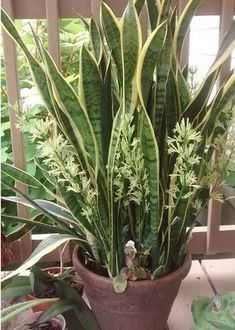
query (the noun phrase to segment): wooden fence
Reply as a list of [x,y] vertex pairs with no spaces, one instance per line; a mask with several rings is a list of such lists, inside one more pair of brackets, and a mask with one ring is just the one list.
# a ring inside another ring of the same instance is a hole
[[[78,18],[78,11],[84,18],[93,16],[98,21],[99,13],[100,0],[2,0],[2,6],[13,19],[47,19],[48,43],[49,51],[59,68],[60,65],[59,19],[64,18]],[[196,227],[193,232],[192,239],[190,243],[191,252],[197,254],[209,254],[235,252],[235,225],[221,225],[221,204],[215,201],[209,201],[207,226]],[[25,168],[25,161],[23,137],[21,133],[15,126],[17,117],[13,107],[20,98],[19,83],[19,79],[17,71],[16,47],[10,37],[3,32],[3,43],[7,81],[7,87],[11,128],[11,138],[13,153],[13,161],[16,166],[23,169]],[[235,0],[203,0],[197,12],[197,15],[220,15],[220,25],[219,29],[220,40],[231,23],[235,14]],[[28,235],[15,244],[14,248],[16,260],[20,261],[25,259],[42,238],[41,235]],[[107,0],[106,2],[114,11],[117,15],[121,15],[126,4],[126,0]],[[230,59],[223,65],[219,80],[221,84],[230,74]],[[189,36],[187,36],[182,54],[182,64],[188,63],[189,45]],[[28,214],[26,207],[18,206],[18,214],[27,218]],[[178,0],[177,5],[180,11],[184,10],[183,9],[188,0]],[[146,12],[144,9],[141,14],[141,25],[146,26]],[[71,254],[71,249],[67,249],[65,255],[65,259],[69,261]],[[58,258],[58,251],[47,257],[47,260]],[[18,188],[27,193],[27,189],[22,184],[17,183]]]

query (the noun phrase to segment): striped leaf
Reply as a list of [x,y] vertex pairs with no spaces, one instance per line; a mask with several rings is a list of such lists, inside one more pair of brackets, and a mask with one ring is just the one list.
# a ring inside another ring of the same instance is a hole
[[171,69],[167,83],[166,92],[166,99],[167,101],[165,105],[166,109],[166,115],[167,131],[167,135],[171,137],[176,124],[180,117],[181,105],[180,106],[179,90],[176,77],[172,69]]
[[[60,225],[67,233],[74,234],[74,232],[71,228],[64,220],[59,217],[57,217],[53,214],[44,208],[26,195],[22,192],[7,182],[6,180],[2,179],[2,184],[9,189],[10,189],[22,197],[11,196],[13,197],[3,197],[5,198],[3,199],[9,198],[7,199],[11,198],[12,203],[13,202],[18,202],[23,204],[21,205],[25,205],[22,203],[27,203],[27,205],[26,206],[34,208],[38,211],[46,216],[54,222]],[[75,234],[79,236],[78,232]]]
[[47,238],[42,241],[36,248],[27,260],[18,268],[9,273],[8,275],[1,279],[1,282],[5,281],[25,271],[31,267],[35,264],[44,256],[53,251],[62,244],[72,240],[79,241],[84,242],[82,243],[87,243],[86,241],[82,240],[79,239],[74,236],[66,234],[52,234]]
[[77,224],[80,229],[82,233],[86,233],[86,231],[90,232],[92,235],[96,236],[95,234],[94,227],[90,224],[86,218],[81,215],[82,211],[81,201],[78,198],[77,194],[72,191],[67,191],[65,187],[60,186],[59,188],[60,192],[63,197],[67,207],[68,207],[70,215],[72,214],[73,216],[73,220],[76,219]]
[[[54,96],[57,103],[66,116],[69,120],[71,127],[76,138],[78,142],[78,147],[80,148],[79,155],[82,151],[83,160],[84,158],[87,164],[87,152],[91,162],[95,170],[95,174],[97,177],[98,171],[99,157],[97,143],[93,129],[87,113],[83,107],[80,103],[77,95],[58,70],[54,62],[48,52],[44,49],[36,35],[34,35],[35,41],[40,52],[47,70],[47,73],[50,79]],[[88,163],[86,168],[89,169]]]
[[3,163],[5,164],[1,164],[1,168],[2,172],[9,176],[15,180],[27,185],[31,187],[37,188],[41,188],[49,194],[55,199],[61,202],[63,202],[62,201],[61,197],[55,194],[45,186],[39,181],[31,175],[24,171],[9,164]]
[[128,87],[130,83],[131,83],[135,73],[138,60],[138,57],[141,45],[141,32],[139,20],[138,16],[132,1],[129,1],[127,6],[123,15],[122,22],[121,36],[122,44],[123,68],[124,75],[123,79],[125,95]]
[[97,63],[100,63],[102,55],[102,47],[100,33],[93,18],[91,18],[89,25],[89,31],[91,43],[92,49],[93,54],[96,59]]
[[140,130],[142,146],[142,150],[144,157],[145,167],[147,171],[148,175],[148,179],[150,192],[150,230],[151,232],[150,241],[152,261],[152,271],[154,271],[158,265],[159,241],[158,231],[160,222],[159,197],[159,157],[158,146],[150,119],[147,114],[143,108],[140,115]]
[[116,66],[118,75],[118,78],[121,83],[122,80],[123,73],[122,70],[122,65],[121,44],[121,37],[120,24],[114,14],[108,6],[103,2],[102,1],[101,8],[101,23],[105,36],[107,42],[110,50],[111,55]]
[[102,90],[102,113],[101,111],[102,117],[101,121],[102,129],[101,127],[102,137],[101,135],[102,140],[102,144],[103,158],[104,164],[107,164],[108,153],[111,134],[113,118],[112,107],[112,87],[111,64],[111,60],[109,59],[103,83]]
[[166,96],[166,87],[172,60],[172,51],[171,47],[172,47],[171,33],[170,29],[168,29],[165,41],[158,60],[157,65],[156,91],[155,93],[156,101],[155,107],[152,113],[152,121],[154,128],[156,136],[160,139],[161,131],[161,126],[163,118],[163,113],[165,108]]
[[137,86],[139,97],[143,107],[146,109],[147,102],[149,94],[153,79],[153,74],[157,64],[157,61],[164,43],[166,35],[167,27],[166,23],[163,23],[154,30],[149,37],[144,45],[140,54],[137,70]]
[[98,146],[99,150],[100,159],[101,163],[103,158],[102,155],[101,130],[102,106],[102,82],[99,70],[95,59],[89,51],[84,47],[82,46],[80,56],[80,65],[79,88],[79,93],[80,99],[83,105],[86,110],[94,132]]
[[62,229],[57,226],[50,225],[46,223],[42,222],[47,218],[44,215],[40,214],[36,216],[31,219],[23,218],[17,216],[13,216],[5,214],[1,215],[3,221],[7,223],[12,221],[22,223],[24,227],[25,228],[21,227],[19,233],[18,231],[14,231],[10,233],[7,237],[10,242],[11,242],[20,238],[24,235],[30,231],[36,226],[42,227],[50,233],[66,233],[66,231]]
[[176,28],[173,43],[173,50],[175,57],[175,58],[180,60],[180,55],[183,45],[184,39],[186,35],[190,25],[191,20],[195,13],[201,1],[202,0],[190,0],[188,2],[179,18],[179,20],[176,26]]

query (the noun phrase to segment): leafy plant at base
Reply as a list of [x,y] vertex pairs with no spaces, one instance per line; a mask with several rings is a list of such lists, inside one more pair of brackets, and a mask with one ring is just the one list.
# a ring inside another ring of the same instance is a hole
[[[148,269],[152,280],[171,272],[181,264],[185,256],[190,235],[200,208],[205,205],[210,196],[221,199],[215,188],[222,183],[221,173],[216,170],[222,171],[227,162],[225,154],[214,166],[212,159],[214,149],[224,149],[232,108],[231,102],[234,97],[235,85],[235,75],[231,76],[209,103],[209,98],[221,65],[231,53],[235,43],[235,22],[225,36],[215,60],[194,96],[190,95],[189,87],[179,63],[180,50],[191,19],[200,2],[196,0],[189,1],[182,15],[177,19],[176,11],[170,8],[171,1],[165,0],[156,6],[154,15],[150,9],[151,33],[143,44],[138,14],[144,2],[129,2],[120,21],[106,4],[101,4],[101,27],[97,27],[92,19],[89,24],[92,52],[85,47],[81,47],[78,92],[73,88],[58,70],[36,34],[34,38],[43,66],[31,55],[8,16],[2,11],[3,26],[23,51],[27,58],[32,74],[49,112],[49,119],[35,123],[33,137],[40,154],[37,161],[46,177],[60,193],[67,210],[53,204],[30,199],[4,180],[4,184],[22,197],[7,199],[30,206],[52,220],[56,229],[61,231],[61,235],[53,235],[41,243],[26,262],[10,275],[6,279],[31,266],[47,253],[66,241],[75,240],[81,246],[87,262],[102,268],[114,281],[115,287],[121,287],[117,285],[121,270],[125,265],[125,244],[130,240],[135,243],[137,252],[136,256],[139,269]],[[30,186],[33,179],[9,165],[3,172]],[[51,117],[58,127],[57,135],[51,133]],[[123,290],[126,283],[122,283]]]
[[235,292],[226,292],[216,296],[212,299],[208,298],[199,298],[194,300],[191,307],[192,310],[194,323],[193,330],[217,330],[215,329],[225,330],[234,329],[235,325],[235,312],[234,308],[235,304]]
[[[86,330],[90,329],[95,330],[101,330],[92,312],[86,304],[80,294],[75,288],[71,287],[71,281],[78,281],[78,276],[72,275],[70,269],[65,270],[63,273],[56,277],[49,276],[42,271],[35,264],[30,271],[30,276],[20,276],[16,277],[10,287],[2,291],[2,300],[11,300],[31,294],[43,297],[16,305],[11,306],[12,308],[12,313],[7,309],[2,311],[3,318],[2,319],[2,323],[8,321],[19,313],[35,306],[39,306],[44,303],[50,303],[40,316],[37,322],[44,322],[54,317],[59,314],[63,314],[65,318],[68,329],[74,329],[78,328],[82,330]],[[43,298],[50,292],[50,298]]]

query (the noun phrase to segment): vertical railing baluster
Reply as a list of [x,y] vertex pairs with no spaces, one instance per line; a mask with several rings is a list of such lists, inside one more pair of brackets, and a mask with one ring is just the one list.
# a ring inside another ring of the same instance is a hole
[[[208,211],[207,234],[207,254],[212,254],[218,251],[218,247],[220,238],[220,231],[221,219],[222,203],[215,200],[209,200]],[[220,43],[224,35],[228,29],[233,20],[234,6],[234,0],[222,0],[221,3],[220,26],[219,33],[219,41]],[[230,72],[231,58],[222,65],[218,83],[221,85],[229,76]],[[214,159],[215,163],[219,156],[217,152],[215,152]],[[222,193],[222,188],[218,188],[218,192]]]
[[[20,105],[19,101],[20,99],[20,93],[18,72],[17,63],[17,59],[16,48],[15,44],[11,38],[3,31],[3,40],[4,58],[6,71],[7,91],[9,107],[9,115],[11,131],[11,139],[13,158],[13,162],[15,166],[25,170],[26,167],[24,145],[24,141],[22,132],[16,127],[18,113],[19,115]],[[22,237],[20,241],[16,242],[13,247],[14,252],[13,257],[15,262],[24,260],[28,257],[32,250],[31,234],[29,233]],[[14,9],[13,4],[11,0],[2,0],[2,7],[14,20]],[[17,212],[19,217],[23,217],[28,218],[29,214],[27,207],[21,205],[17,205]],[[27,187],[20,182],[16,182],[16,187],[21,191],[27,195]]]

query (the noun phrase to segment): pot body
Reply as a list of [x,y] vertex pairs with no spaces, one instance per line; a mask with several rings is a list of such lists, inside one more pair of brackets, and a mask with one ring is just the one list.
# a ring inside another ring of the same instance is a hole
[[[21,325],[18,326],[13,329],[15,330],[23,330],[25,325],[35,322],[38,318],[42,312],[38,312],[31,314],[24,318],[21,324]],[[60,324],[61,330],[65,330],[66,324],[66,322],[63,316],[60,314],[51,319],[56,321],[59,326]]]
[[121,294],[115,293],[113,287],[112,280],[98,275],[90,271],[82,264],[78,258],[78,248],[76,247],[73,253],[73,263],[75,268],[83,280],[85,291],[92,309],[102,330],[165,330],[167,326],[167,320],[169,316],[172,305],[178,293],[179,288],[182,281],[187,275],[191,266],[191,256],[187,255],[182,266],[170,274],[156,280],[129,281],[125,292]]

